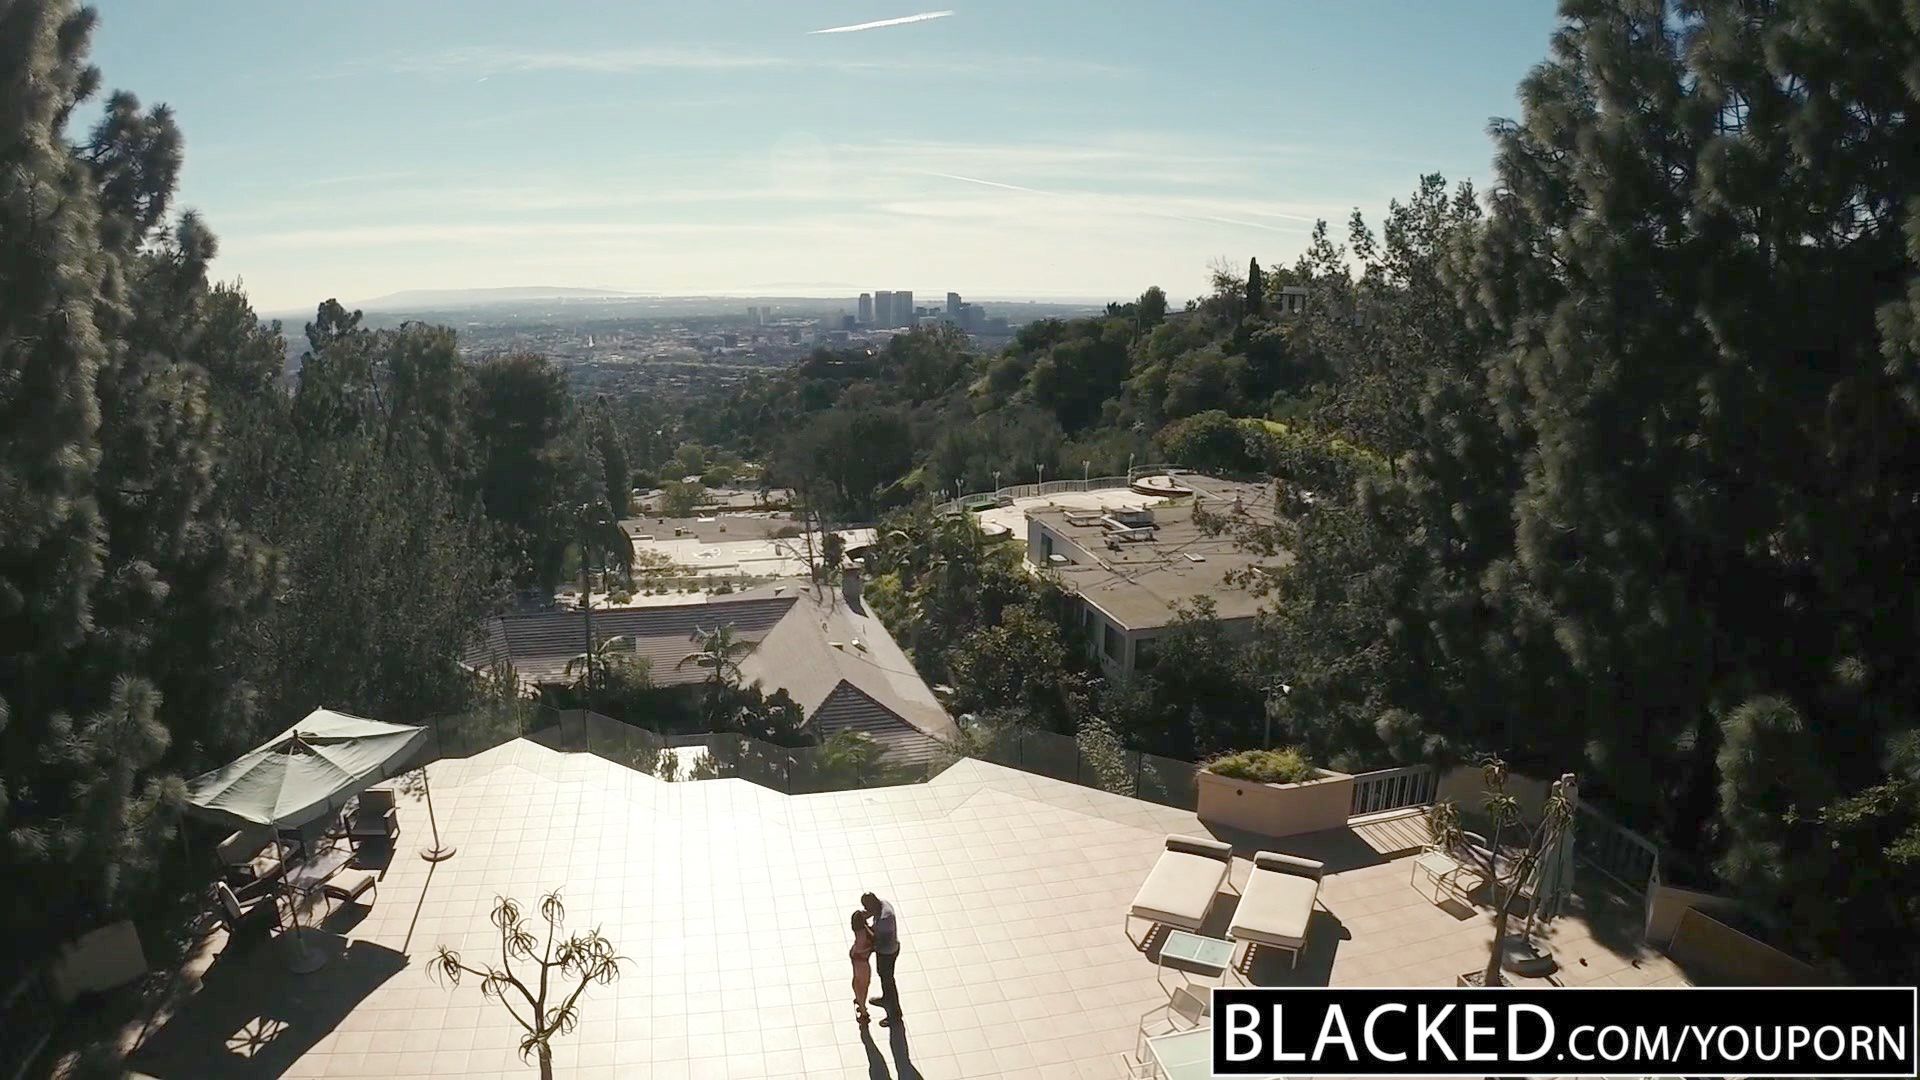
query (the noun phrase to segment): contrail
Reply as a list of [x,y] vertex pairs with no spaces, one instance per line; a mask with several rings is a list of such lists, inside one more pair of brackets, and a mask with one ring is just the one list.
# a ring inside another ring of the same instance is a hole
[[960,175],[935,172],[925,174],[935,177],[1013,191],[1043,195],[1051,197],[1066,197],[1057,193],[1044,191],[1038,189]]
[[812,34],[831,34],[856,32],[916,23],[950,16],[955,13],[950,10],[941,10],[888,19],[815,30],[807,33]]

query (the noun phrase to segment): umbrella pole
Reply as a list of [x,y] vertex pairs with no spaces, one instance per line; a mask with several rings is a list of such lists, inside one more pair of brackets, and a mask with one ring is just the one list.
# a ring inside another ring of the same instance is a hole
[[289,969],[298,974],[310,973],[325,965],[326,957],[312,948],[299,921],[298,898],[294,890],[287,885],[289,872],[286,860],[286,850],[276,828],[275,845],[281,861],[282,887],[287,897],[291,926],[290,935],[293,939],[292,956],[289,962]]
[[437,833],[437,819],[435,815],[427,766],[422,765],[421,770],[422,781],[429,814],[430,826],[432,833],[432,846],[421,850],[421,857],[430,862],[437,862],[453,856],[457,849],[451,846],[443,846]]

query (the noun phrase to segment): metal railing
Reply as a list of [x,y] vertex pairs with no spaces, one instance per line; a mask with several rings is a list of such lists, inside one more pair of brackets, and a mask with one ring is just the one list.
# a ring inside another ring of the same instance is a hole
[[1427,805],[1433,802],[1438,789],[1438,773],[1430,764],[1420,764],[1353,775],[1352,801],[1349,816],[1359,816]]
[[997,764],[1081,785],[1188,810],[1198,809],[1198,764],[1129,749],[1090,753],[1076,740],[1062,734],[1020,727],[985,728],[977,726],[966,731],[966,754]]
[[[702,733],[665,736],[600,714],[578,709],[557,713],[558,729],[550,741],[564,751],[589,753],[665,781],[738,778],[790,795],[920,783],[932,778],[958,758],[959,754],[943,753],[926,760],[905,761],[883,745],[871,741],[820,745],[781,746],[735,733]],[[685,760],[677,751],[699,750]]]
[[1650,840],[1616,822],[1588,802],[1578,803],[1581,818],[1575,830],[1574,846],[1581,859],[1627,888],[1645,893],[1659,880],[1660,848]]
[[1127,475],[1113,475],[1085,478],[1079,480],[1063,479],[1041,483],[1012,485],[964,494],[953,499],[936,504],[935,513],[945,513],[976,501],[994,501],[1041,497],[1057,494],[1129,488],[1134,480],[1142,476],[1166,474],[1171,475],[1191,471],[1180,465],[1166,464],[1132,467]]

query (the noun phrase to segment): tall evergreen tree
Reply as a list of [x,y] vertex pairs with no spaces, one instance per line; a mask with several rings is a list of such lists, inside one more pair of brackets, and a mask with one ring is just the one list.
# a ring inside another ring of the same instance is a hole
[[[1512,598],[1540,613],[1575,675],[1557,742],[1582,746],[1599,789],[1686,849],[1713,854],[1730,877],[1786,910],[1816,901],[1753,872],[1766,849],[1844,873],[1819,822],[1824,799],[1884,782],[1891,745],[1914,726],[1920,682],[1909,659],[1917,621],[1912,583],[1920,540],[1920,455],[1911,408],[1920,387],[1894,339],[1917,266],[1901,235],[1901,214],[1920,197],[1920,141],[1911,73],[1920,59],[1920,22],[1894,5],[1867,1],[1782,5],[1566,0],[1550,58],[1522,84],[1523,120],[1495,127],[1502,187],[1477,252],[1477,303],[1511,345],[1491,375],[1500,423],[1529,436],[1517,500]],[[1771,770],[1732,768],[1755,746],[1785,746],[1819,776],[1781,803]],[[1829,934],[1818,945],[1864,975],[1900,970],[1879,951]],[[1855,942],[1896,929],[1889,908],[1853,905]],[[1723,827],[1704,827],[1717,806]]]
[[260,549],[223,512],[211,479],[220,439],[204,371],[192,359],[212,237],[190,216],[166,225],[180,155],[178,134],[166,109],[144,110],[131,95],[115,94],[86,143],[67,144],[68,118],[99,81],[84,59],[93,17],[56,0],[13,0],[0,6],[0,92],[10,105],[0,123],[0,390],[0,580],[0,871],[9,879],[6,913],[20,940],[46,948],[123,908],[146,887],[173,816],[164,808],[178,793],[177,773],[204,766],[210,749],[230,746],[252,735],[251,696],[218,647],[257,606],[266,585]]

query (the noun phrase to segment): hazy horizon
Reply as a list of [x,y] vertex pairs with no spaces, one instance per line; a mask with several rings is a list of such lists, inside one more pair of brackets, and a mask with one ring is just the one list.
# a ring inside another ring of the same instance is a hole
[[1291,263],[1320,217],[1340,235],[1353,208],[1375,219],[1426,171],[1487,185],[1491,156],[1486,120],[1517,112],[1513,87],[1544,51],[1553,13],[1547,0],[1509,0],[1467,9],[1399,2],[1317,7],[1060,3],[1035,11],[1000,0],[946,10],[811,1],[773,7],[735,2],[608,11],[562,2],[534,12],[497,0],[476,0],[456,23],[434,9],[350,4],[295,23],[292,9],[210,4],[181,8],[105,0],[95,41],[104,83],[174,107],[187,143],[179,206],[199,209],[222,242],[215,274],[242,281],[262,312],[308,311],[327,296],[354,303],[402,291],[544,286],[675,296],[850,295],[883,287],[1016,300],[1122,299],[1156,283],[1178,298],[1201,292],[1213,261]]

